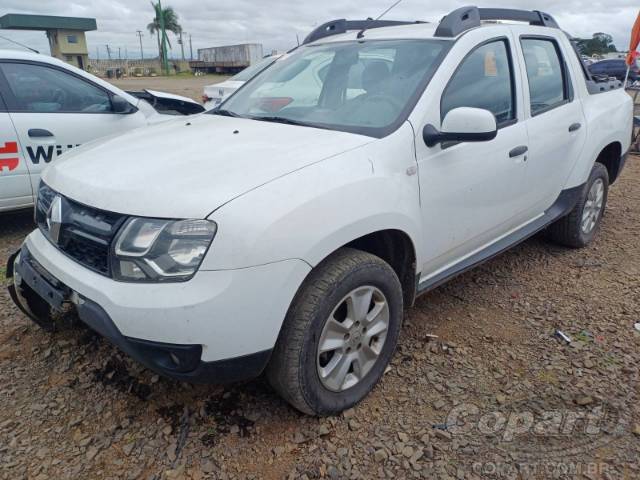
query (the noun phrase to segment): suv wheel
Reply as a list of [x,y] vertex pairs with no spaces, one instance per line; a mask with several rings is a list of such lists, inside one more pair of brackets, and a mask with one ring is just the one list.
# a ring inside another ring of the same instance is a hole
[[608,172],[602,164],[596,163],[592,169],[590,177],[583,191],[580,199],[572,211],[567,215],[549,227],[547,236],[552,240],[563,245],[575,248],[581,248],[590,244],[594,238],[600,226],[606,207],[609,183]]
[[369,393],[381,377],[395,350],[402,321],[403,301],[401,285],[393,269],[379,257],[357,250],[344,248],[340,250],[316,267],[299,291],[289,310],[267,371],[268,379],[277,392],[296,408],[304,413],[324,416],[338,413],[355,405]]

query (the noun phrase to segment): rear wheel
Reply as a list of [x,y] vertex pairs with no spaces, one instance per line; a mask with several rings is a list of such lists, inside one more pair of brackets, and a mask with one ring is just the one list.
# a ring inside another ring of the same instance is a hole
[[373,388],[383,374],[395,349],[402,321],[402,292],[399,280],[391,267],[378,257],[354,249],[342,249],[317,266],[298,293],[288,313],[267,371],[270,383],[289,403],[302,412],[314,415],[331,415],[351,407],[364,398]]
[[581,248],[591,244],[600,226],[606,207],[608,195],[609,179],[607,170],[602,164],[596,163],[593,168],[589,179],[583,191],[580,199],[572,211],[567,215],[549,227],[547,236],[552,240],[563,245],[575,248]]

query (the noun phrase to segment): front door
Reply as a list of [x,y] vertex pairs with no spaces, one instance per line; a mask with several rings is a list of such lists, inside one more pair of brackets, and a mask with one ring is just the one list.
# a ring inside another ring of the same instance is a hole
[[516,76],[510,42],[505,38],[478,45],[460,64],[440,100],[441,120],[454,108],[471,107],[489,110],[496,116],[499,132],[493,141],[481,143],[464,143],[427,148],[420,136],[416,141],[424,231],[423,235],[426,263],[422,267],[425,275],[422,280],[426,280],[455,265],[496,239],[519,226],[524,220],[521,214],[524,210],[522,195],[528,139],[525,125],[517,119],[517,105]]
[[4,61],[0,63],[0,86],[6,94],[5,99],[9,113],[17,134],[24,158],[31,173],[33,192],[37,191],[40,175],[43,169],[66,151],[82,144],[101,137],[127,131],[147,124],[144,115],[140,112],[125,115],[113,113],[110,92],[100,86],[61,68],[35,62]]

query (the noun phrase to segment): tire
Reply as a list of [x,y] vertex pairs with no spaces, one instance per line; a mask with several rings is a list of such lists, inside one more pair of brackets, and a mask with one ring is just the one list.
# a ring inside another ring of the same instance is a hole
[[[566,216],[560,219],[550,226],[547,231],[547,237],[551,240],[562,245],[573,248],[583,248],[589,245],[593,240],[599,229],[606,209],[606,205],[608,197],[609,179],[607,169],[600,163],[595,163],[592,169],[589,179],[585,185],[580,198],[578,202],[570,213]],[[602,198],[600,207],[596,214],[591,207],[592,219],[588,229],[583,228],[583,216],[587,213],[585,209],[590,209],[591,202],[590,195],[596,187],[596,183],[602,186]]]
[[[401,326],[403,313],[403,296],[399,279],[391,267],[380,258],[358,250],[343,248],[326,259],[312,271],[299,290],[288,312],[266,372],[269,382],[278,393],[295,408],[306,414],[321,416],[336,414],[355,405],[367,396],[382,376],[395,350]],[[335,341],[342,342],[340,348],[320,354],[318,347],[331,345]],[[355,312],[362,311],[367,310],[367,318],[358,325],[354,318],[362,318]],[[351,365],[343,383],[339,379],[350,361]],[[387,332],[376,333],[388,317]],[[378,355],[374,362],[371,355],[375,349]],[[350,325],[349,336],[342,333]],[[328,371],[337,373],[322,377]],[[370,290],[372,301],[367,301]],[[371,326],[367,332],[365,324]]]

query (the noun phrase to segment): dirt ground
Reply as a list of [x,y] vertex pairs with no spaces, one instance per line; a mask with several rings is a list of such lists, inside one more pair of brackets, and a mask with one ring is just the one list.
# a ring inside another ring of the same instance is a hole
[[[4,290],[0,291],[0,479],[312,479],[435,478],[439,479],[532,478],[640,479],[640,401],[639,397],[640,333],[633,328],[640,317],[640,158],[632,157],[621,179],[611,190],[607,214],[595,244],[581,251],[554,246],[537,237],[423,297],[406,313],[403,334],[389,372],[364,403],[336,418],[321,419],[302,416],[278,398],[262,379],[229,387],[192,386],[162,379],[125,358],[114,348],[85,330],[67,327],[52,335],[43,332],[16,310]],[[30,213],[0,217],[0,265],[33,227]],[[558,328],[572,339],[569,344],[553,336]]]
[[162,91],[188,97],[193,99],[201,103],[203,92],[205,86],[222,82],[231,77],[222,75],[188,76],[181,75],[172,77],[133,77],[118,79],[107,80],[123,90],[137,90],[148,89]]

